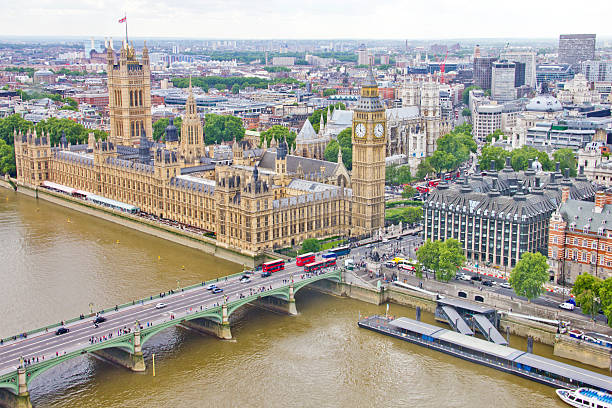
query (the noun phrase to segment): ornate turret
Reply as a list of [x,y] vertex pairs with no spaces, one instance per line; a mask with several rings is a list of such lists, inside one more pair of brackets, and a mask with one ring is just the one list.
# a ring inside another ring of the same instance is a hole
[[60,138],[60,147],[64,149],[66,149],[68,146],[68,142],[66,137],[65,132],[66,131],[62,130],[62,134]]
[[178,130],[174,124],[174,118],[172,117],[170,118],[169,119],[169,123],[167,127],[165,129],[165,139],[166,143],[178,143],[179,139],[178,134]]
[[197,104],[193,92],[191,78],[190,76],[187,101],[185,107],[185,114],[182,121],[182,125],[180,143],[180,153],[186,163],[196,163],[204,154],[204,137],[203,126],[197,110]]
[[138,152],[139,162],[145,164],[149,164],[150,162],[150,147],[149,142],[146,137],[146,133],[143,128],[141,133],[141,137],[140,138]]

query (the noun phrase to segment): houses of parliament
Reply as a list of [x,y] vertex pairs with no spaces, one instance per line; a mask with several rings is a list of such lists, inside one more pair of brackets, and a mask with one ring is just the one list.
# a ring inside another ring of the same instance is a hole
[[242,141],[233,142],[233,159],[230,165],[211,164],[206,158],[203,127],[194,97],[190,90],[179,139],[177,129],[172,123],[166,128],[165,143],[152,142],[151,95],[151,81],[148,51],[145,44],[140,59],[131,45],[124,44],[117,57],[110,45],[107,49],[107,64],[110,119],[110,132],[107,140],[95,140],[92,134],[86,144],[70,145],[63,136],[58,146],[51,146],[49,135],[32,132],[15,134],[15,151],[18,183],[34,187],[51,182],[135,206],[144,213],[190,226],[215,236],[217,245],[250,256],[256,256],[267,250],[300,244],[304,239],[334,236],[361,236],[375,232],[384,226],[384,202],[386,123],[385,110],[378,97],[378,88],[371,70],[362,86],[360,100],[352,116],[353,170],[349,175],[340,155],[337,163],[289,154],[286,141],[279,141],[275,149],[261,149]]

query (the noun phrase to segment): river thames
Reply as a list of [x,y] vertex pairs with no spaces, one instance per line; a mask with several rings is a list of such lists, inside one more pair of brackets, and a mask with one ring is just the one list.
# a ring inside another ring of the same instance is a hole
[[[222,341],[180,328],[167,329],[155,337],[143,347],[148,372],[138,374],[89,356],[71,360],[43,374],[34,381],[30,390],[32,402],[36,407],[225,407],[248,406],[283,407],[360,407],[383,406],[446,407],[565,407],[551,388],[359,328],[356,324],[359,314],[384,313],[385,307],[366,304],[355,300],[335,297],[304,289],[295,295],[299,316],[288,316],[252,308],[232,328],[234,340]],[[96,310],[182,286],[241,271],[241,266],[167,241],[0,188],[0,277],[2,284],[0,338],[89,312],[90,302]],[[391,305],[390,312],[397,316],[414,317],[414,309]],[[536,353],[551,357],[550,347],[536,345]],[[511,338],[512,347],[525,349],[525,339]],[[156,377],[152,376],[151,353],[155,353]]]

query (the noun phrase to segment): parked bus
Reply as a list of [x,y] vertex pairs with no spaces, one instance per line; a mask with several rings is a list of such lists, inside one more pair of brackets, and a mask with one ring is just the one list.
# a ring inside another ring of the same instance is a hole
[[429,180],[427,183],[428,186],[431,187],[437,187],[441,181],[441,179],[436,179],[432,180]]
[[303,266],[307,264],[311,263],[315,261],[315,254],[311,252],[308,253],[304,254],[303,254],[296,257],[296,265],[299,266]]
[[278,259],[280,260],[276,260],[268,262],[262,264],[262,271],[264,272],[268,272],[272,273],[277,271],[284,270],[285,264],[284,260]]
[[349,246],[347,245],[348,246],[339,247],[332,249],[329,250],[329,252],[336,254],[337,258],[338,257],[349,254],[351,250]]
[[331,259],[326,259],[308,264],[304,268],[304,272],[309,273],[317,271],[324,268],[330,267],[336,265],[336,259],[334,258],[329,258]]
[[417,192],[422,193],[427,193],[429,192],[429,188],[424,186],[417,186],[416,188]]
[[327,252],[323,254],[322,253],[322,258],[326,259],[333,258],[337,258],[337,255],[335,253],[331,252]]

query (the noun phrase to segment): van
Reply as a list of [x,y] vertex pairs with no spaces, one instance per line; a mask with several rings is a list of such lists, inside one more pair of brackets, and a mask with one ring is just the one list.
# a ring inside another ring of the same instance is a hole
[[401,264],[397,267],[400,269],[408,271],[414,272],[415,270],[414,266],[406,264]]

